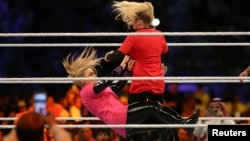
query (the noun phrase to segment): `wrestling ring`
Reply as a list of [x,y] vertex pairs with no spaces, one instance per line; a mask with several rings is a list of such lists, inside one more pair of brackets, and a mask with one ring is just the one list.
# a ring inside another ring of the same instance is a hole
[[[205,83],[250,83],[250,77],[245,77],[233,76],[227,77],[223,76],[219,77],[171,77],[110,77],[88,78],[63,78],[57,77],[27,78],[18,78],[14,77],[6,78],[0,78],[0,84],[15,84],[28,83],[26,84],[37,83],[51,84],[53,83],[57,84],[60,83],[71,84],[75,80],[130,80],[163,80],[167,83]],[[0,38],[19,37],[84,37],[115,36],[119,36],[136,35],[141,36],[154,35],[177,36],[239,36],[249,36],[250,32],[163,32],[162,34],[134,33],[0,33]],[[60,127],[67,128],[122,128],[126,127],[139,128],[172,128],[195,127],[204,127],[208,125],[204,124],[185,124],[187,125],[179,124],[152,124],[140,125],[136,124],[122,125],[105,125],[102,124],[98,125],[59,125]],[[102,47],[117,47],[121,45],[121,43],[6,43],[1,43],[0,47],[4,48],[5,47],[9,48],[10,47],[81,47],[85,46]],[[242,42],[243,43],[227,42],[214,43],[168,43],[168,46],[250,46],[250,43]],[[229,120],[250,120],[250,117],[200,117],[200,120],[218,119]],[[79,119],[84,120],[99,120],[98,118],[94,117],[71,118],[59,117],[58,116],[57,120],[75,120]],[[0,125],[0,129],[11,128],[15,127],[15,125]],[[4,117],[0,119],[1,120],[14,120],[17,118]]]

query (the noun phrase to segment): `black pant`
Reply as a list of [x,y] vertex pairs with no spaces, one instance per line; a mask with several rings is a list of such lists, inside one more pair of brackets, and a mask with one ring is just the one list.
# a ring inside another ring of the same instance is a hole
[[[150,101],[157,101],[161,103],[163,103],[164,96],[162,92],[162,94],[154,94],[150,92],[145,91],[137,94],[129,93],[128,98],[128,103],[130,104],[135,102],[139,102],[143,101],[141,102]],[[158,137],[158,133],[159,135],[158,131],[153,131],[149,132],[137,134],[132,135],[133,140],[144,141],[146,139],[150,139],[152,141],[157,139]],[[156,121],[153,121],[156,119],[151,118],[153,119],[147,119],[149,120],[145,121],[145,124],[156,124]]]
[[164,94],[163,93],[161,94],[154,94],[150,92],[145,92],[147,91],[143,92],[137,94],[129,93],[128,98],[128,104],[135,103],[133,102],[138,102],[153,101],[157,101],[161,103],[163,103],[164,98]]
[[[175,112],[172,108],[164,106],[159,102],[155,101],[149,101],[147,102],[136,102],[132,104],[129,105],[128,109],[127,120],[127,124],[174,124],[183,123],[183,118]],[[163,137],[162,133],[165,134],[172,134],[171,132],[167,132],[163,133],[163,130],[167,131],[166,129],[160,128],[127,128],[127,133],[129,136],[130,134],[129,139],[133,141],[153,141],[161,137]],[[145,133],[149,133],[150,134],[145,134]]]

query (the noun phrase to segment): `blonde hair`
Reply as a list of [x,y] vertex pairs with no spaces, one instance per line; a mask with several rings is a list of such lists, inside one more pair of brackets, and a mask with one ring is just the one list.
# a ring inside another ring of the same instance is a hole
[[[68,77],[83,77],[84,75],[84,71],[87,69],[91,69],[97,73],[96,68],[96,66],[100,66],[100,63],[102,58],[98,58],[96,53],[98,52],[94,49],[90,47],[86,47],[78,57],[76,57],[76,53],[72,55],[73,54],[69,54],[66,58],[63,59],[62,63],[66,71],[69,75]],[[78,81],[74,81],[75,84],[81,87],[84,83],[84,81],[80,81],[80,80]]]
[[150,25],[152,21],[154,18],[154,9],[152,3],[148,2],[133,2],[123,1],[119,2],[115,1],[114,2],[112,6],[114,9],[113,11],[118,13],[116,17],[115,16],[115,20],[119,20],[120,19],[127,24],[127,26],[129,29],[132,24],[133,26],[134,21],[139,19],[143,21],[144,23],[145,24]]

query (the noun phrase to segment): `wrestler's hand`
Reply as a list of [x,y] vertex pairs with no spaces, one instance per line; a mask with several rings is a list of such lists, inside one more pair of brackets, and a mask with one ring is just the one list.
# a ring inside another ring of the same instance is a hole
[[127,64],[127,69],[128,71],[132,71],[134,63],[135,63],[135,60],[129,60]]
[[120,62],[120,66],[124,69],[126,68],[127,63],[129,60],[129,56],[127,55],[125,55],[121,63]]
[[104,57],[104,60],[107,62],[111,61],[107,58],[109,54],[115,53],[114,52],[114,50],[107,52]]
[[167,71],[167,66],[165,66],[162,62],[161,67],[162,65],[163,75],[165,75]]

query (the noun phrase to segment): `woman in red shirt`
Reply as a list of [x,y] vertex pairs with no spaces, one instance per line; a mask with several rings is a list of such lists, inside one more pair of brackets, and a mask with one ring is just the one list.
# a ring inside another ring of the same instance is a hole
[[[153,35],[154,34],[161,34],[161,31],[155,29],[151,24],[154,18],[154,9],[153,5],[149,2],[135,2],[123,1],[119,2],[115,1],[113,5],[114,11],[118,15],[114,18],[117,20],[121,20],[126,23],[129,30],[132,27],[136,34],[143,33],[152,33],[152,35],[130,35],[126,37],[122,44],[116,51],[112,52],[108,52],[105,57],[105,60],[114,64],[118,64],[122,59],[125,55],[129,55],[131,59],[136,61],[133,68],[132,72],[132,76],[137,77],[164,77],[167,67],[167,60],[168,48],[167,43],[163,35]],[[164,80],[132,80],[129,88],[128,101],[129,104],[134,102],[143,101],[157,101],[163,103],[165,87],[165,83]],[[138,139],[143,137],[133,137]],[[151,123],[150,119],[148,122]]]
[[[136,61],[133,67],[132,74],[135,77],[163,77],[165,73],[164,69],[167,64],[166,60],[167,56],[168,48],[166,41],[163,35],[145,35],[147,36],[139,35],[128,35],[125,39],[121,46],[114,52],[108,52],[105,56],[105,61],[114,63],[121,62],[125,55],[129,55],[131,60],[132,59]],[[120,18],[127,24],[128,28],[132,27],[135,31],[135,33],[162,33],[158,30],[157,30],[151,26],[151,23],[154,18],[154,10],[152,4],[148,2],[138,3],[140,2],[134,2],[122,1],[113,3],[114,11],[118,13],[116,19]],[[132,80],[129,90],[129,98],[128,102],[131,103],[139,101],[143,101],[150,100],[156,101],[163,102],[163,96],[165,85],[164,80],[142,80],[144,81],[136,80]]]

